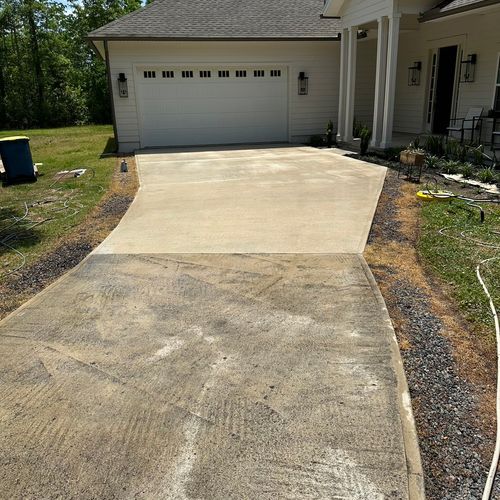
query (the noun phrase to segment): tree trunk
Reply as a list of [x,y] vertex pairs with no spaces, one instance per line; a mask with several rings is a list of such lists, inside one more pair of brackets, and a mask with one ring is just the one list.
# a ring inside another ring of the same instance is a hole
[[35,75],[36,97],[36,103],[38,123],[39,127],[44,125],[44,95],[43,74],[38,40],[38,36],[34,13],[35,7],[32,1],[29,0],[25,2],[26,8],[26,13],[29,27],[30,47],[31,45],[32,58]]

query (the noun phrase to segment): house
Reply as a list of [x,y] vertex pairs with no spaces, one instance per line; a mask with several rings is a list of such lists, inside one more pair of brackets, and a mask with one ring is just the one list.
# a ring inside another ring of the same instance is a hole
[[[115,133],[122,153],[148,147],[271,142],[303,142],[312,135],[324,133],[327,121],[332,119],[339,141],[351,141],[354,119],[373,129],[372,147],[389,148],[398,134],[445,133],[451,119],[466,115],[471,107],[484,110],[500,109],[500,0],[451,0],[436,4],[436,0],[246,0],[156,0],[147,6],[90,33],[88,38],[107,63],[113,106]],[[486,142],[490,125],[486,118],[474,133]]]

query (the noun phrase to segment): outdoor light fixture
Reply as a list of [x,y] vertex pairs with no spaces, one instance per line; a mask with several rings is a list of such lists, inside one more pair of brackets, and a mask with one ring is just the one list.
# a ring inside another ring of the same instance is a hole
[[416,61],[414,65],[408,68],[408,86],[419,86],[420,84],[421,77],[422,63],[421,61]]
[[305,73],[306,72],[301,72],[299,73],[298,82],[298,94],[301,95],[307,95],[308,93],[308,78]]
[[475,76],[475,69],[477,61],[477,54],[469,54],[466,59],[461,61],[460,74],[460,83],[469,83],[474,82]]
[[127,79],[125,75],[125,73],[119,73],[118,83],[119,91],[119,96],[123,98],[127,98],[128,96],[128,90]]

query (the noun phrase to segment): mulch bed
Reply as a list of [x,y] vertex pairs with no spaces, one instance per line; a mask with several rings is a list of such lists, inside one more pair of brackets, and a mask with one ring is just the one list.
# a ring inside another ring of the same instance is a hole
[[[415,247],[418,239],[419,207],[415,196],[418,186],[397,178],[395,170],[389,170],[373,224],[365,256],[380,287],[396,330],[412,400],[424,471],[427,499],[448,500],[481,498],[494,447],[495,352],[471,339],[468,327],[440,284],[427,272],[420,261]],[[500,478],[495,486],[492,498],[500,498]]]

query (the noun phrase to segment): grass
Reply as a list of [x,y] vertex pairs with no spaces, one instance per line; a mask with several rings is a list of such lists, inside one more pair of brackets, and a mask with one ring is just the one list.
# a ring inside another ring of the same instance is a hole
[[[478,210],[468,206],[461,200],[450,202],[433,202],[425,204],[422,209],[422,222],[421,235],[418,245],[419,252],[427,266],[449,285],[451,294],[468,320],[472,322],[474,329],[478,332],[494,334],[493,320],[487,299],[476,277],[476,266],[480,262],[491,257],[500,256],[500,249],[481,246],[477,242],[500,247],[500,205],[482,204],[486,214],[485,222],[481,225]],[[481,272],[492,295],[497,308],[500,308],[500,258],[482,266]],[[443,228],[447,228],[444,232],[446,237],[438,232]]]
[[[110,185],[117,159],[113,157],[100,158],[102,153],[113,151],[113,132],[111,126],[83,126],[65,128],[16,131],[0,131],[0,137],[22,135],[30,136],[30,144],[34,163],[43,163],[38,181],[31,184],[4,186],[0,188],[0,238],[25,256],[27,265],[54,248],[61,237],[71,231],[76,231],[78,226],[99,202]],[[4,247],[0,249],[0,279],[23,262],[20,254]],[[70,170],[76,168],[88,168],[87,172],[79,178],[59,179],[57,173],[63,170]],[[23,221],[10,228],[7,227],[25,213],[25,202],[29,208],[29,216]]]

